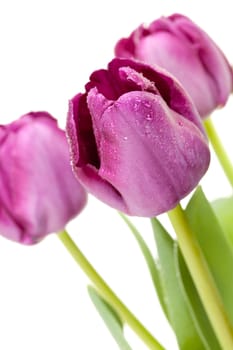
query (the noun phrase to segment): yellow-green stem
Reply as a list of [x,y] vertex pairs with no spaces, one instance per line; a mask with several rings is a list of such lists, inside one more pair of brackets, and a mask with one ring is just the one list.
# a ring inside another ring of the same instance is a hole
[[177,236],[179,246],[183,255],[198,292],[210,321],[223,350],[233,350],[233,330],[226,315],[224,308],[212,276],[210,273],[197,242],[191,231],[184,212],[180,205],[179,205],[174,209],[167,213],[173,226]]
[[152,335],[140,322],[132,313],[122,302],[110,288],[86,258],[65,230],[58,233],[58,237],[86,275],[95,286],[104,299],[113,307],[122,319],[122,320],[128,324],[131,328],[146,345],[149,349],[154,350],[164,350],[164,348]]
[[225,174],[231,185],[233,188],[233,166],[227,154],[219,137],[216,131],[213,123],[210,117],[204,121],[204,125],[209,139],[215,152],[220,163],[223,169]]

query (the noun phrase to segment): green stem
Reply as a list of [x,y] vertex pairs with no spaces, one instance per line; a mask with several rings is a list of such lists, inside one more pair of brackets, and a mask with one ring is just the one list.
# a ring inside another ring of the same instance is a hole
[[99,292],[102,296],[116,311],[120,316],[132,329],[151,350],[164,350],[164,348],[140,322],[122,302],[110,288],[86,258],[68,234],[65,230],[58,233],[58,236],[66,248],[80,267],[93,283],[97,288]]
[[219,137],[215,129],[214,125],[210,117],[204,121],[204,125],[208,136],[214,150],[223,169],[225,173],[225,174],[229,181],[232,187],[233,187],[233,167],[231,162],[227,155],[227,154]]
[[180,248],[199,294],[206,312],[221,346],[223,350],[229,350],[233,349],[233,331],[225,312],[223,305],[211,274],[210,273],[202,254],[197,242],[191,231],[184,212],[179,204],[175,209],[171,210],[168,214],[170,220],[175,230]]

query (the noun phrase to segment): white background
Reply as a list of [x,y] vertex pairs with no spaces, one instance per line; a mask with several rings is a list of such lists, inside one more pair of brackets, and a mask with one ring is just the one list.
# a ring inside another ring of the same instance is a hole
[[[233,44],[232,37],[233,27],[231,1],[163,0],[145,0],[141,1],[119,0],[82,0],[27,0],[0,0],[0,122],[6,123],[32,110],[46,110],[59,119],[60,124],[64,127],[66,116],[68,99],[83,89],[92,70],[104,67],[112,57],[114,44],[119,38],[127,35],[142,22],[150,22],[158,17],[178,12],[188,15],[208,32],[224,51],[233,63]],[[51,235],[34,247],[24,247],[0,237],[0,349],[7,350],[21,349],[26,350],[65,350],[118,349],[89,300],[86,291],[87,279],[65,250],[55,235]],[[71,234],[86,255],[122,299],[168,350],[176,349],[174,337],[159,307],[148,272],[135,241],[115,211],[90,197],[88,205],[81,215],[69,225]],[[209,199],[232,193],[213,155],[210,169],[202,182],[205,191]],[[233,103],[231,97],[227,106],[223,111],[217,111],[213,117],[215,123],[232,158]],[[134,219],[151,248],[155,251],[153,239],[148,219]],[[134,350],[143,350],[144,346],[128,330],[127,334]]]

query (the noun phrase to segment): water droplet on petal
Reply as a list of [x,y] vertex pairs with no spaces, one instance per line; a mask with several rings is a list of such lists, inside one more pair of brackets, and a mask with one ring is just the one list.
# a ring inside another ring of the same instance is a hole
[[152,116],[149,112],[146,116],[146,120],[150,121],[151,119],[152,121]]
[[143,105],[146,107],[151,108],[151,103],[147,101],[143,101]]

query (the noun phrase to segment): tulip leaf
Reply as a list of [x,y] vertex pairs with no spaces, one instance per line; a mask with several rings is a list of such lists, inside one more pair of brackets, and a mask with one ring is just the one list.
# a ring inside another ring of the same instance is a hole
[[182,281],[180,281],[180,274],[177,274],[177,261],[175,251],[176,244],[169,234],[165,230],[158,220],[154,218],[152,220],[152,224],[155,238],[158,252],[160,266],[161,280],[165,296],[166,305],[168,312],[170,323],[176,335],[180,350],[205,350],[206,348],[198,332],[186,300],[182,287],[181,288]]
[[90,297],[98,312],[102,318],[105,324],[118,345],[120,350],[132,350],[132,349],[129,345],[124,336],[123,329],[123,324],[120,318],[117,313],[99,294],[96,290],[96,289],[90,286],[88,286],[88,292]]
[[139,246],[144,257],[149,271],[152,279],[152,281],[156,290],[159,301],[164,312],[167,318],[168,318],[168,313],[166,307],[166,303],[165,303],[163,290],[161,284],[160,277],[160,273],[158,265],[144,240],[138,231],[135,227],[127,217],[121,213],[120,214],[121,216],[128,226],[133,234]]
[[231,243],[232,249],[233,247],[233,196],[230,196],[230,197],[218,199],[211,203],[214,211],[226,236],[230,241]]
[[229,318],[233,325],[233,304],[232,300],[233,292],[233,281],[232,277],[233,261],[233,252],[229,241],[226,237],[210,204],[206,198],[200,187],[195,192],[190,201],[186,209],[187,218],[192,231],[198,242],[210,271],[214,279]]
[[205,345],[205,350],[221,350],[221,348],[216,337],[205,311],[195,286],[193,282],[185,262],[177,245],[175,251],[177,267],[177,273],[180,278],[181,286],[183,289],[184,294],[193,319],[196,326],[200,334]]

